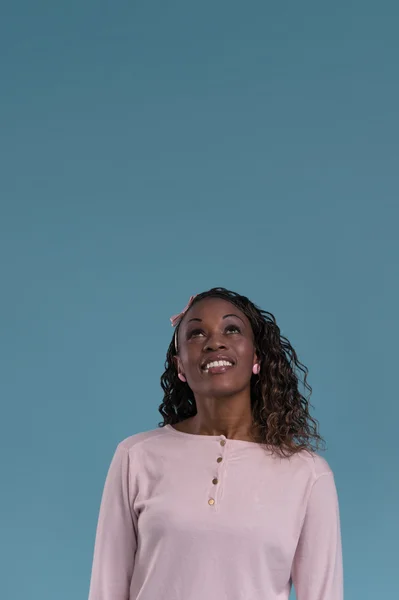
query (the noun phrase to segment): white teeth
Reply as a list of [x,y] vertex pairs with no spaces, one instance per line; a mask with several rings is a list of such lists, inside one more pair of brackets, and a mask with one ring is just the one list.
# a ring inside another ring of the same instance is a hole
[[206,373],[211,367],[226,366],[233,366],[233,364],[229,361],[224,360],[220,360],[218,361],[214,361],[206,364],[204,369]]

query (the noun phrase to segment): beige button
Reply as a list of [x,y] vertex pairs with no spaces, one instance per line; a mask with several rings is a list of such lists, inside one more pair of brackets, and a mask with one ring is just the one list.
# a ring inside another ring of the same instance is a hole
[[225,441],[224,439],[220,441],[220,445],[223,446],[226,444],[226,439]]
[[218,457],[217,460],[218,463],[222,462],[223,458],[222,457]]
[[212,481],[212,483],[216,485],[217,483],[218,485],[218,479],[216,478],[215,477]]
[[210,505],[214,505],[215,501],[213,498],[211,498],[208,500],[208,504]]

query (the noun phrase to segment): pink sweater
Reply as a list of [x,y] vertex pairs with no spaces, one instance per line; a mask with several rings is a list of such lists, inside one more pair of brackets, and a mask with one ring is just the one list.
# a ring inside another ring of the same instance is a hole
[[339,506],[333,473],[326,460],[317,454],[300,453],[288,459],[274,457],[257,443],[227,439],[224,435],[211,436],[182,433],[168,426],[136,434],[121,441],[117,447],[107,474],[98,519],[90,586],[89,600],[287,600],[293,582],[298,600],[343,600],[343,572]]

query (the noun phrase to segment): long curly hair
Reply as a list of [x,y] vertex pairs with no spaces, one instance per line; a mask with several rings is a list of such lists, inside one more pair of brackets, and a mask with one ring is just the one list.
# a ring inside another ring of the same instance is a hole
[[[312,388],[307,382],[308,369],[299,361],[295,351],[287,339],[280,334],[280,329],[273,314],[261,309],[246,297],[222,287],[215,287],[196,296],[191,306],[205,298],[220,298],[230,302],[246,315],[251,324],[254,336],[254,342],[260,364],[259,375],[251,377],[250,387],[251,397],[251,409],[254,429],[259,433],[252,438],[257,442],[266,446],[274,453],[282,457],[288,457],[302,450],[312,453],[326,443],[318,432],[318,421],[311,416],[309,411]],[[161,377],[161,384],[164,394],[163,401],[158,408],[164,420],[158,424],[161,428],[168,424],[175,424],[195,415],[197,411],[195,398],[187,382],[180,382],[173,357],[177,354],[174,335],[168,348],[165,364],[165,370]],[[303,374],[303,384],[308,393],[307,397],[301,394],[298,388]],[[180,323],[175,327],[177,333]]]

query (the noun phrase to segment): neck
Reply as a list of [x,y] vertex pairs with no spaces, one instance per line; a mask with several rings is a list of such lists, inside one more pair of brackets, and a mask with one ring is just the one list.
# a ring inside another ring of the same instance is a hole
[[189,420],[189,426],[192,433],[204,435],[224,435],[229,439],[238,439],[253,440],[253,422],[249,390],[247,393],[238,395],[233,397],[212,398],[208,397],[196,398],[197,414]]

